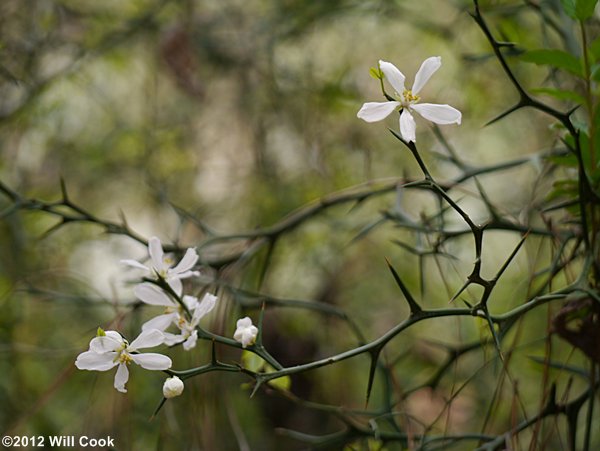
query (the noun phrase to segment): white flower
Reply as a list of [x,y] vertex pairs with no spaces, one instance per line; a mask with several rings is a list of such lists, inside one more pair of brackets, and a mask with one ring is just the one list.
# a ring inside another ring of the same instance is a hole
[[[148,321],[142,325],[142,330],[153,329],[164,331],[173,323],[178,324],[180,317],[184,317],[184,310],[182,306],[159,287],[151,283],[146,282],[137,285],[134,289],[134,293],[136,297],[146,304],[160,306],[164,307],[164,313]],[[185,295],[182,300],[191,313],[199,304],[197,298]],[[176,293],[181,296],[181,291]]]
[[198,334],[197,327],[201,319],[213,309],[218,299],[219,298],[207,292],[199,303],[195,297],[197,304],[193,310],[192,320],[189,322],[181,312],[176,323],[181,332],[179,335],[165,332],[165,344],[171,346],[183,342],[183,348],[187,351],[195,347],[197,342]]
[[405,76],[393,64],[380,60],[379,67],[395,91],[394,100],[385,102],[368,102],[363,105],[356,116],[368,122],[374,122],[382,120],[388,116],[400,106],[401,112],[399,121],[400,127],[400,133],[403,139],[408,142],[416,140],[415,134],[416,124],[411,112],[416,110],[423,118],[440,125],[461,123],[461,112],[446,104],[418,103],[420,99],[419,93],[429,79],[441,65],[441,57],[430,57],[423,62],[415,77],[412,89],[405,89]]
[[250,345],[254,344],[256,340],[258,332],[258,328],[252,324],[252,320],[248,317],[243,318],[238,320],[236,324],[237,328],[234,334],[234,339],[242,344],[242,347],[245,348]]
[[172,376],[174,377],[167,378],[164,383],[163,388],[163,395],[166,399],[171,398],[181,395],[184,389],[184,385],[183,381],[176,376]]
[[181,279],[199,275],[198,271],[191,271],[199,258],[194,248],[188,248],[181,261],[174,267],[171,266],[175,263],[170,256],[165,256],[160,240],[156,237],[149,238],[148,248],[152,266],[150,267],[140,263],[138,261],[129,259],[121,260],[121,263],[150,272],[151,276],[163,278],[171,287],[175,292],[180,293],[182,289]]
[[77,358],[75,364],[78,369],[85,370],[106,371],[118,366],[114,381],[114,387],[121,392],[126,393],[125,385],[129,377],[129,372],[127,367],[132,361],[144,368],[150,370],[164,370],[171,367],[172,363],[170,358],[160,354],[152,353],[140,354],[136,352],[140,349],[157,346],[163,343],[164,337],[162,332],[154,329],[144,331],[133,341],[129,344],[117,331],[106,331],[104,336],[97,336],[90,341],[89,350],[80,354]]

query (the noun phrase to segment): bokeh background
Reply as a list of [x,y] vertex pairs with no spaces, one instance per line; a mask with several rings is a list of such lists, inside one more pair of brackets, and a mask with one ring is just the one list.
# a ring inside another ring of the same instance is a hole
[[[463,112],[463,125],[441,127],[443,137],[464,161],[477,167],[529,156],[531,161],[507,171],[480,177],[488,195],[502,214],[537,224],[532,208],[547,192],[549,183],[540,178],[544,163],[534,156],[559,142],[550,118],[523,110],[487,128],[484,124],[518,100],[470,14],[472,2],[460,0],[389,1],[385,0],[161,0],[3,0],[0,7],[0,181],[26,199],[61,200],[61,179],[71,200],[102,221],[123,222],[141,237],[159,236],[165,243],[199,247],[204,278],[188,285],[190,291],[210,290],[220,296],[218,308],[202,322],[206,329],[231,337],[236,317],[248,314],[256,319],[260,310],[232,294],[231,287],[283,299],[308,300],[343,309],[368,340],[378,337],[407,316],[407,309],[384,261],[387,256],[426,307],[444,307],[473,267],[472,237],[456,240],[445,249],[457,259],[429,259],[419,271],[419,259],[394,241],[415,244],[415,234],[382,219],[382,212],[399,207],[414,220],[437,207],[429,196],[411,191],[400,195],[393,190],[364,202],[346,203],[327,209],[281,237],[271,254],[264,247],[245,261],[211,269],[210,259],[245,247],[244,239],[202,246],[211,235],[231,235],[273,225],[295,209],[338,191],[387,183],[398,177],[419,177],[418,168],[404,147],[386,129],[398,127],[395,118],[369,125],[355,117],[363,101],[382,101],[378,82],[368,75],[380,58],[395,63],[411,82],[423,59],[439,54],[444,62],[422,93],[425,101],[450,104]],[[127,396],[112,389],[113,374],[77,371],[73,363],[100,326],[134,337],[152,309],[134,308],[132,285],[141,274],[118,263],[121,258],[145,259],[146,247],[127,236],[110,234],[100,224],[73,222],[56,227],[60,219],[35,207],[15,212],[10,198],[0,197],[0,430],[13,435],[79,435],[115,437],[118,449],[304,449],[308,446],[284,434],[282,428],[318,435],[333,433],[344,426],[335,415],[265,390],[250,398],[249,379],[240,374],[211,373],[186,381],[185,395],[170,402],[151,420],[161,398],[163,375],[133,368]],[[542,355],[549,314],[545,314],[524,320],[514,335],[513,382],[505,379],[491,347],[465,358],[447,374],[438,390],[423,389],[401,396],[427,379],[444,362],[443,343],[459,344],[490,337],[484,322],[474,318],[428,321],[403,333],[386,348],[383,358],[394,370],[393,390],[401,401],[396,408],[408,430],[458,434],[480,431],[486,412],[492,412],[485,432],[509,430],[518,403],[532,413],[543,404],[542,368],[527,356]],[[264,320],[265,347],[286,365],[308,362],[355,347],[358,340],[344,320],[302,309],[268,308]],[[363,356],[292,378],[291,392],[307,401],[363,410],[369,361]],[[495,30],[526,49],[565,44],[547,26],[535,6],[542,3],[547,13],[567,23],[556,2],[499,1],[481,1]],[[511,266],[491,302],[500,312],[522,303],[532,289],[528,275],[550,256],[551,246],[533,237]],[[434,175],[448,181],[459,172],[442,158],[446,151],[429,123],[418,118],[417,141]],[[485,236],[484,275],[492,276],[519,240],[518,233],[492,232]],[[208,343],[200,343],[193,352],[169,351],[177,370],[202,365],[211,357]],[[456,196],[474,219],[484,220],[488,214],[473,183],[467,181]],[[525,86],[539,86],[548,74],[535,66],[511,60]],[[549,443],[564,443],[564,426],[549,426]],[[369,409],[381,408],[382,381],[377,378]],[[240,361],[240,352],[223,347],[218,355],[224,362]],[[567,348],[557,353],[573,364],[584,360]],[[353,449],[378,449],[377,442],[358,441]],[[476,289],[464,293],[465,300],[477,300]],[[568,385],[568,377],[558,374],[559,388]]]

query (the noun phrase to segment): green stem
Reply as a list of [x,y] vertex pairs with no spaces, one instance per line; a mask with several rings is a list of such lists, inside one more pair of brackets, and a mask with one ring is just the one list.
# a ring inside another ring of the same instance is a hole
[[591,71],[589,57],[587,47],[587,36],[583,20],[579,22],[581,37],[584,68],[585,92],[585,97],[586,107],[588,111],[589,123],[589,145],[591,168],[595,167],[594,143],[595,129],[594,125],[595,121],[595,115],[593,97],[591,83]]
[[[215,334],[201,328],[197,328],[199,338],[210,340],[232,347],[244,349],[240,343],[232,339]],[[255,345],[245,348],[245,349],[259,356],[277,370],[284,368],[274,357],[270,355],[262,345]]]
[[[584,21],[579,20],[581,36],[585,81],[585,96],[586,108],[588,113],[589,129],[589,135],[588,144],[590,169],[593,173],[596,169],[595,140],[596,132],[595,128],[596,124],[596,114],[592,89],[591,69],[587,46],[588,40]],[[598,225],[597,210],[592,206],[590,213],[591,229],[591,250],[593,253],[596,248]],[[585,170],[583,176],[587,177]]]

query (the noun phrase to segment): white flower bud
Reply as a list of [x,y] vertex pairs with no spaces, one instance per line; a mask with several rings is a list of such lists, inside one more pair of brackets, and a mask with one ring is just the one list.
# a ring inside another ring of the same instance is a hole
[[248,316],[237,321],[236,327],[237,326],[236,330],[234,334],[234,339],[242,344],[243,348],[244,348],[255,343],[258,333],[258,328],[252,324],[252,321]]
[[184,385],[183,381],[176,376],[172,376],[174,377],[167,378],[164,383],[163,388],[163,394],[165,398],[172,398],[181,395],[184,389]]

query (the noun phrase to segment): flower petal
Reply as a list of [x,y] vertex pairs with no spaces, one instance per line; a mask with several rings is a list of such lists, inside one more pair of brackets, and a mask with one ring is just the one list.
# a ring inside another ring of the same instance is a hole
[[183,344],[183,348],[187,351],[195,347],[197,342],[198,336],[198,332],[195,330],[187,339]]
[[184,295],[182,299],[183,302],[190,311],[194,310],[198,307],[199,303],[197,298],[193,296],[188,295]]
[[427,82],[432,75],[438,70],[441,65],[441,57],[437,56],[428,58],[423,62],[415,77],[412,89],[413,96],[414,95],[418,94],[423,87]]
[[172,362],[170,358],[161,354],[153,353],[146,353],[144,354],[131,354],[131,357],[134,362],[144,368],[150,370],[164,370],[170,368],[172,364]]
[[170,333],[166,332],[164,333],[165,341],[164,339],[164,344],[168,346],[172,346],[186,340],[186,336],[182,334],[177,335]]
[[139,349],[153,347],[160,345],[164,342],[164,337],[163,333],[159,330],[155,329],[149,329],[141,332],[139,336],[128,346],[128,351],[135,351]]
[[193,248],[188,248],[184,256],[180,262],[173,268],[169,271],[175,274],[184,273],[192,269],[195,264],[199,258],[195,249]]
[[104,353],[99,353],[92,351],[86,351],[86,352],[79,354],[75,362],[76,367],[81,370],[107,371],[117,365],[115,359],[118,354],[114,352]]
[[179,273],[173,273],[170,269],[167,276],[170,279],[183,279],[191,277],[196,277],[200,276],[200,272],[198,271],[187,271]]
[[160,240],[156,237],[151,237],[148,242],[149,254],[151,258],[154,268],[159,271],[165,269],[164,258],[164,254]]
[[114,380],[114,386],[119,392],[126,393],[125,384],[127,383],[129,376],[129,372],[126,364],[120,363],[118,367]]
[[124,342],[123,338],[119,335],[118,339],[112,334],[110,335],[102,336],[93,338],[90,342],[89,349],[94,352],[99,353],[103,353],[112,352],[116,351],[123,346]]
[[145,265],[142,264],[135,260],[129,259],[122,259],[124,260],[120,260],[120,263],[140,269],[150,271],[150,268]]
[[393,88],[398,94],[402,94],[405,89],[405,76],[400,72],[396,66],[391,63],[385,61],[379,60],[379,66],[380,70],[384,73],[385,77]]
[[461,113],[456,109],[448,105],[443,105],[422,103],[413,105],[410,107],[419,113],[424,118],[439,125],[452,124],[461,124]]
[[251,345],[255,343],[258,331],[258,329],[254,326],[250,326],[250,327],[243,330],[241,339],[242,347],[245,348],[249,345]]
[[236,326],[238,329],[245,328],[252,326],[252,322],[251,318],[247,317],[237,320],[236,325]]
[[177,278],[168,278],[167,281],[168,285],[172,288],[174,292],[180,296],[182,295],[183,289],[182,283],[179,277],[175,277]]
[[391,114],[395,109],[401,105],[401,102],[391,101],[389,102],[368,102],[363,104],[363,105],[357,114],[357,117],[367,122],[374,122],[382,120]]
[[199,320],[213,309],[218,299],[217,296],[213,295],[209,293],[206,293],[201,301],[194,311],[192,323],[197,326]]
[[235,331],[233,337],[235,341],[242,342],[243,336],[245,329],[246,328],[240,328],[238,327]]
[[134,293],[138,299],[147,304],[152,305],[164,306],[169,307],[173,307],[177,305],[162,289],[155,285],[147,282],[139,284],[134,287]]
[[416,124],[413,117],[410,113],[407,108],[404,108],[400,116],[399,124],[400,126],[400,133],[403,139],[408,142],[416,142],[416,135],[415,137],[416,130]]
[[142,331],[152,329],[156,329],[160,331],[166,330],[171,324],[177,320],[177,313],[170,313],[166,314],[160,315],[149,320],[142,325]]
[[234,339],[242,344],[243,349],[244,348],[255,343],[258,333],[258,328],[252,324],[250,317],[245,317],[237,321],[237,327],[234,333]]
[[117,341],[121,344],[125,341],[124,340],[122,336],[119,332],[111,330],[106,330],[108,331],[104,331],[104,336],[110,337],[111,338]]

